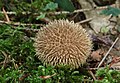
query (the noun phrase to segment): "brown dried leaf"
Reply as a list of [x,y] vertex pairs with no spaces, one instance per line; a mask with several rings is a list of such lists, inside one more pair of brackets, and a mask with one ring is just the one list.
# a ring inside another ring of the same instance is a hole
[[112,61],[112,63],[115,63],[120,62],[120,57],[114,57]]
[[100,61],[102,56],[100,55],[101,49],[99,49],[97,50],[92,52],[91,56],[93,60],[95,60]]
[[120,62],[112,64],[111,68],[113,69],[120,70]]
[[110,65],[111,67],[109,68],[120,70],[120,57],[114,57]]

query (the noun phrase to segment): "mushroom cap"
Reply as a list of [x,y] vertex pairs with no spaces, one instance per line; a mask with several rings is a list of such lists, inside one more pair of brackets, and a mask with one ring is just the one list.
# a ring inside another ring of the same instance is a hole
[[67,20],[56,20],[54,21],[53,21],[48,24],[40,29],[36,35],[35,40],[34,46],[36,51],[36,55],[39,59],[40,60],[46,65],[51,65],[55,66],[60,65],[65,65],[69,66],[74,69],[79,67],[86,62],[86,60],[90,54],[91,52],[92,46],[92,42],[85,29],[79,24],[75,23],[72,20],[71,22]]

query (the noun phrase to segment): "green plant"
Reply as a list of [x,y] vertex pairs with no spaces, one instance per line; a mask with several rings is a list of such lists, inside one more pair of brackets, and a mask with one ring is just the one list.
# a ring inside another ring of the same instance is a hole
[[[17,28],[19,27],[15,28],[11,27],[13,26],[5,25],[0,25],[0,61],[1,63],[4,62],[3,65],[0,65],[1,69],[0,70],[1,71],[0,74],[1,76],[0,77],[2,82],[5,83],[4,81],[12,83],[17,83],[18,81],[18,77],[22,74],[18,71],[20,70],[14,69],[15,65],[21,66],[19,65],[21,64],[25,67],[29,66],[29,69],[32,69],[31,65],[32,67],[33,63],[35,66],[34,59],[34,53],[35,55],[33,44],[32,38],[31,40],[30,38],[26,36],[24,32],[20,31]],[[4,52],[5,54],[2,53]],[[7,64],[6,62],[7,59]],[[14,59],[14,63],[13,61]]]
[[67,11],[72,12],[76,9],[75,8],[71,0],[55,0],[56,3],[58,3],[59,7],[64,10]]
[[[52,83],[50,82],[55,83],[53,82],[60,83],[58,82],[63,83],[67,83],[65,82],[74,83],[78,83],[84,81],[84,75],[81,75],[79,71],[71,71],[70,69],[63,67],[58,69],[54,68],[56,67],[50,66],[45,67],[40,65],[37,70],[32,70],[30,75],[26,78],[26,81],[30,81],[30,83],[34,83],[32,82],[37,83],[44,83],[42,82],[47,83]],[[51,76],[47,78],[46,79],[47,76]],[[53,76],[51,75],[56,74]]]
[[102,69],[97,70],[96,75],[98,77],[102,79],[100,80],[96,80],[95,83],[120,83],[120,72],[115,70],[111,70],[107,67]]
[[108,6],[108,8],[103,10],[102,11],[100,14],[111,15],[112,13],[112,16],[118,16],[120,13],[120,9]]
[[[58,8],[58,4],[53,2],[55,1],[53,0],[14,0],[10,1],[12,0],[6,0],[8,1],[2,0],[4,1],[0,1],[0,6],[1,10],[3,6],[4,7],[6,11],[13,12],[14,12],[15,16],[12,17],[15,17],[11,19],[14,21],[27,22],[31,23],[29,22],[36,22],[36,20],[39,20],[45,18],[47,12],[54,11]],[[20,18],[22,17],[24,16],[24,18]],[[2,16],[1,14],[0,16]]]
[[1,27],[0,25],[0,51],[4,51],[5,52],[9,55],[10,55],[11,58],[14,57],[14,59],[18,59],[19,57],[19,60],[26,59],[27,61],[27,58],[23,58],[23,56],[26,57],[33,57],[35,52],[34,53],[34,49],[32,45],[33,41],[28,37],[24,35],[26,34],[20,31],[16,29],[18,28],[15,29],[10,26],[6,25],[2,25]]
[[104,26],[102,28],[101,26],[100,32],[104,34],[107,34],[109,32],[109,28],[108,28]]
[[54,11],[57,7],[58,9],[58,4],[53,2],[48,2],[50,3],[46,4],[46,6],[42,9],[44,12],[45,13],[40,13],[42,14],[35,19],[37,20],[45,18],[47,12],[44,11],[48,11],[49,10],[50,11]]
[[[15,28],[9,25],[1,25],[0,28],[0,63],[3,63],[1,64],[0,65],[0,82],[3,83],[9,82],[10,83],[51,83],[60,82],[64,83],[66,82],[75,83],[84,81],[84,76],[86,75],[82,75],[79,71],[72,70],[66,67],[61,65],[60,68],[57,68],[53,66],[43,66],[43,65],[35,56],[35,51],[33,45],[33,41],[31,37],[33,36],[34,38],[34,32],[32,36],[26,36],[28,35],[24,30],[26,29],[23,27],[17,27]],[[9,62],[5,63],[3,62],[7,60],[5,59],[7,58],[10,56],[9,60],[7,61]],[[45,76],[51,76],[50,78],[44,79]],[[8,56],[6,57],[5,56],[3,53],[4,51]],[[55,76],[52,76],[53,75]]]
[[0,82],[3,83],[9,82],[10,83],[19,83],[19,80],[20,76],[24,73],[21,73],[18,69],[8,68],[7,69],[1,68],[0,71]]

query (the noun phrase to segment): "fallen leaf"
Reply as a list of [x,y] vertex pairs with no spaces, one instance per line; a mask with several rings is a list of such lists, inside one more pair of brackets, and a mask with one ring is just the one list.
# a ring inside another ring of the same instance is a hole
[[112,64],[110,68],[117,70],[120,70],[120,62]]
[[117,57],[117,56],[113,58],[112,63],[115,63],[120,62],[120,57]]
[[101,54],[100,56],[101,49],[99,49],[97,50],[92,52],[91,56],[93,60],[95,60],[100,61],[101,59]]
[[110,65],[110,68],[117,70],[120,70],[120,57],[114,57]]

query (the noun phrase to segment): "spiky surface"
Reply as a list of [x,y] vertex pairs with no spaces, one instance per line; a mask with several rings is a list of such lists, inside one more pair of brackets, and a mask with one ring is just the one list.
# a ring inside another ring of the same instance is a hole
[[71,67],[72,68],[77,68],[83,64],[84,63],[85,63],[87,58],[90,54],[92,46],[91,41],[88,35],[84,29],[83,30],[82,26],[73,22],[69,22],[68,20],[56,20],[52,22],[51,22],[47,25],[40,29],[36,36],[34,45],[36,50],[36,54],[41,61],[45,64],[49,64],[55,66],[60,64],[65,65],[67,65]]

